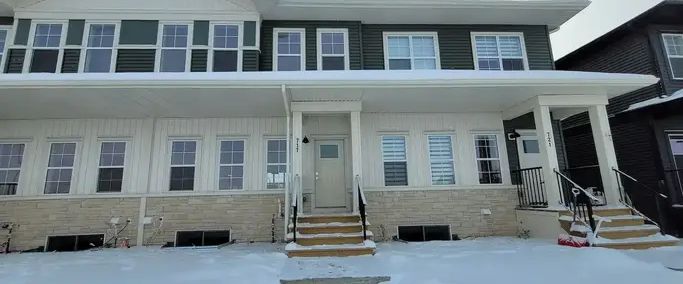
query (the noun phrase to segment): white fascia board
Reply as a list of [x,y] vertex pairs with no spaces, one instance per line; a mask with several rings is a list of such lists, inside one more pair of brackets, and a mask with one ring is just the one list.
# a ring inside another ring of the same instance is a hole
[[151,19],[163,21],[184,21],[197,20],[197,15],[201,15],[201,20],[218,21],[261,21],[261,14],[256,12],[236,12],[214,11],[177,11],[147,10],[96,10],[84,12],[85,11],[52,11],[16,10],[14,18],[43,19],[47,20],[56,19],[62,20],[67,19],[102,20],[102,21],[117,20],[128,20]]
[[321,113],[327,113],[350,112],[358,112],[362,111],[362,101],[335,101],[333,102],[291,102],[291,110],[294,112],[303,112],[308,113],[312,112]]

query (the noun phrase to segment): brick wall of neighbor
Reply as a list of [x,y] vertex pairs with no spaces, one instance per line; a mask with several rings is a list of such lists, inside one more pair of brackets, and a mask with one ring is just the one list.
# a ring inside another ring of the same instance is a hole
[[[20,225],[13,231],[12,242],[12,249],[23,250],[37,248],[46,244],[46,237],[52,235],[97,234],[105,234],[109,227],[108,223],[112,217],[119,217],[122,223],[129,218],[133,221],[119,236],[130,238],[131,245],[135,245],[139,207],[139,198],[91,198],[89,199],[52,199],[15,201],[9,200],[0,202],[0,222],[10,222]],[[0,241],[5,242],[4,234]]]
[[[376,240],[389,240],[393,236],[397,235],[397,225],[451,225],[451,234],[456,234],[461,238],[473,236],[511,236],[517,234],[517,229],[515,208],[517,203],[516,191],[512,189],[473,189],[467,190],[389,191],[375,192],[365,192],[368,203],[367,211],[368,219],[371,224],[370,229],[374,234]],[[486,217],[481,214],[481,209],[490,209],[492,214]]]
[[271,227],[273,214],[276,214],[275,231],[276,241],[281,241],[283,237],[283,219],[280,218],[278,201],[284,201],[284,194],[251,194],[243,195],[192,197],[147,197],[147,216],[156,218],[163,216],[164,220],[160,230],[155,229],[155,225],[146,225],[144,232],[144,245],[159,244],[175,241],[175,231],[200,230],[231,230],[231,239],[241,242],[253,241],[258,242],[271,242]]

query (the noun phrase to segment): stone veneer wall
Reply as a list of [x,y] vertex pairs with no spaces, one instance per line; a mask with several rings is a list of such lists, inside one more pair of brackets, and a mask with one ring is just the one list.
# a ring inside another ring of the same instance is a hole
[[[20,225],[13,230],[11,248],[19,250],[31,249],[46,245],[47,236],[60,235],[87,234],[105,234],[109,228],[109,224],[111,217],[119,217],[122,225],[129,217],[132,221],[120,236],[130,238],[131,245],[135,245],[139,210],[139,198],[99,198],[77,199],[72,198],[68,199],[13,200],[0,201],[0,222],[10,222]],[[6,242],[4,229],[0,233],[0,242]]]
[[284,194],[241,194],[225,196],[185,197],[147,197],[147,217],[155,217],[163,216],[164,220],[160,230],[155,232],[155,225],[146,225],[144,232],[144,245],[164,244],[175,240],[175,231],[200,230],[230,230],[232,239],[238,242],[270,242],[272,238],[272,218],[275,213],[275,235],[276,241],[281,241],[284,236],[283,220],[280,216],[278,202],[284,202]]
[[[367,215],[371,225],[369,229],[373,232],[376,240],[389,240],[393,236],[397,235],[399,225],[450,225],[452,234],[456,234],[461,238],[473,236],[512,236],[518,233],[515,210],[517,199],[516,191],[512,189],[472,189],[470,190],[432,190],[416,191],[412,190],[380,191],[368,191],[364,194],[368,200]],[[493,214],[486,216],[482,214],[482,209],[490,209]]]

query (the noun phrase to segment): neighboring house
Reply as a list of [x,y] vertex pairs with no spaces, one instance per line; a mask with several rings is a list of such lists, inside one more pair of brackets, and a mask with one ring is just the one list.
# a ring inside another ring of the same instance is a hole
[[[569,180],[558,173],[566,164],[558,119],[589,110],[596,140],[607,206],[619,207],[619,187],[611,168],[617,168],[606,111],[607,100],[657,83],[656,76],[555,71],[548,34],[589,4],[588,0],[526,1],[434,1],[430,3],[376,0],[350,3],[310,0],[146,0],[50,0],[42,1],[1,1],[4,27],[0,84],[0,221],[14,223],[11,249],[67,250],[127,237],[132,245],[209,245],[229,242],[297,240],[286,247],[290,255],[347,255],[373,253],[372,242],[363,242],[364,234],[377,240],[449,240],[455,237],[517,235],[520,228],[535,236],[555,238],[567,221],[565,214],[578,214]],[[627,225],[644,221],[625,209],[601,211],[597,213],[629,215]],[[639,239],[648,246],[670,244],[670,238]],[[371,233],[362,228],[364,216],[369,218]]]
[[[668,232],[683,237],[683,189],[681,181],[683,174],[683,101],[683,32],[683,1],[663,1],[663,2],[599,38],[557,61],[557,68],[564,70],[645,74],[660,77],[661,81],[654,85],[611,99],[608,108],[615,147],[620,168],[647,186],[664,194],[667,198],[660,196],[660,210],[658,213],[654,195],[630,182],[627,186],[632,193],[636,206],[653,219],[659,220],[661,215]],[[563,131],[569,164],[569,171],[581,177],[590,177],[598,161],[591,147],[593,141],[586,114],[571,117],[562,121]]]

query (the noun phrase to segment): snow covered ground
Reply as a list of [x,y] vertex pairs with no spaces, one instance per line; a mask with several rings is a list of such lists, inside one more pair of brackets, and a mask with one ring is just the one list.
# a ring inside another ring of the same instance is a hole
[[69,253],[45,253],[0,255],[0,284],[79,283],[107,284],[158,283],[279,283],[279,279],[293,279],[347,276],[391,276],[391,283],[540,283],[566,284],[613,283],[627,284],[664,283],[683,283],[683,273],[669,269],[664,266],[677,266],[683,269],[683,247],[654,249],[643,251],[623,251],[595,248],[577,248],[561,247],[544,240],[523,240],[511,238],[487,238],[452,242],[409,243],[379,243],[376,255],[350,258],[288,259],[283,252],[284,245],[257,244],[228,246],[222,249],[168,249],[146,248],[122,250],[118,249]]

